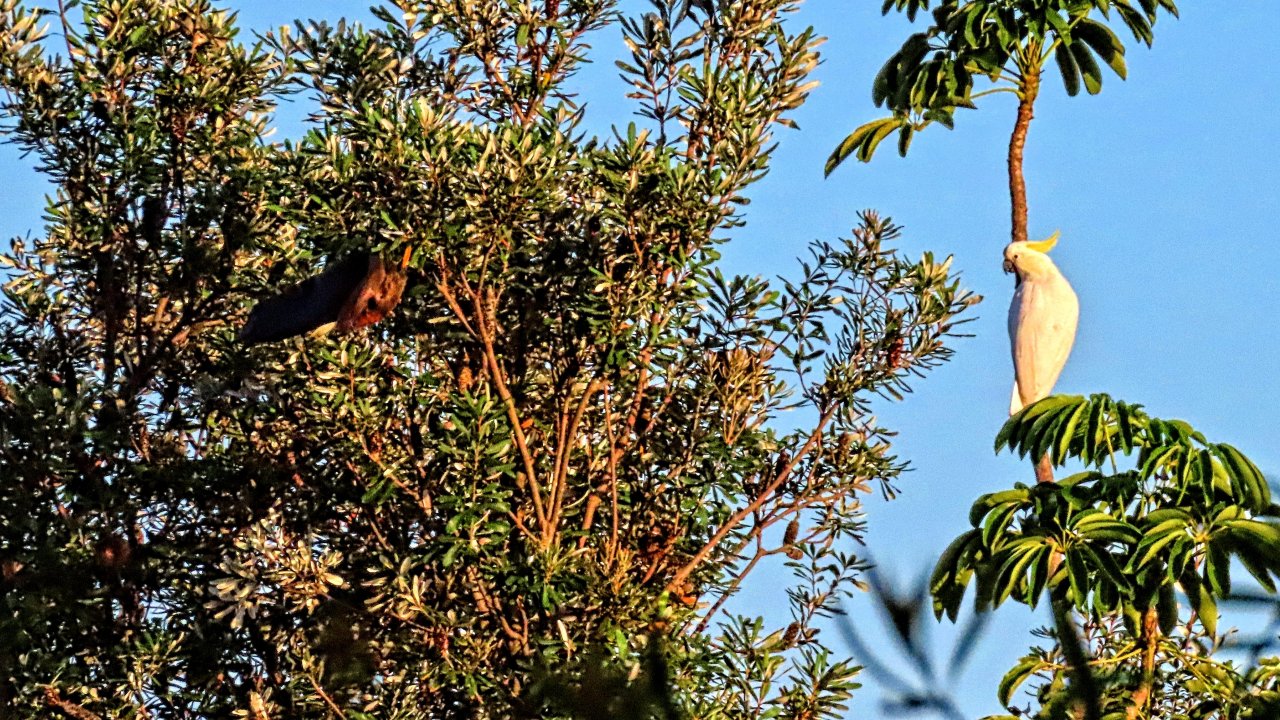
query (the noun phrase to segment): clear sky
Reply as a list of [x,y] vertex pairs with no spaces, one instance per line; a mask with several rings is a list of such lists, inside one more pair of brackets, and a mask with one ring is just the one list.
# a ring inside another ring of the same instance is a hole
[[[1026,166],[1032,238],[1063,231],[1054,258],[1081,298],[1081,321],[1075,348],[1057,390],[1080,394],[1102,391],[1146,406],[1154,416],[1185,418],[1213,440],[1231,442],[1253,458],[1273,480],[1280,472],[1280,334],[1274,317],[1280,290],[1274,271],[1280,198],[1280,141],[1273,125],[1280,109],[1280,74],[1274,63],[1273,0],[1240,0],[1230,3],[1185,1],[1182,19],[1160,18],[1154,50],[1135,45],[1127,35],[1129,81],[1107,76],[1101,96],[1068,98],[1051,70],[1030,132]],[[992,439],[1006,416],[1012,376],[1004,321],[1013,281],[1001,272],[1001,252],[1009,234],[1005,150],[1014,112],[1011,96],[985,98],[980,111],[961,111],[955,132],[934,127],[917,137],[905,161],[888,144],[869,166],[851,161],[824,181],[821,165],[830,151],[854,126],[880,115],[870,102],[871,77],[910,31],[904,18],[879,16],[880,0],[811,0],[795,18],[829,38],[816,77],[823,83],[796,116],[802,130],[782,132],[773,172],[752,190],[746,225],[724,249],[728,271],[769,276],[793,271],[779,259],[799,256],[809,241],[848,235],[859,209],[875,208],[906,227],[903,251],[953,254],[967,286],[986,297],[955,359],[924,380],[904,403],[879,408],[887,426],[902,431],[895,450],[914,464],[898,500],[869,502],[869,547],[889,575],[912,579],[927,570],[948,541],[967,527],[967,507],[978,495],[1031,479],[1028,468],[1011,456],[993,456]],[[997,712],[996,681],[1034,639],[1026,631],[1049,620],[1011,604],[1001,609],[956,692],[968,717]],[[12,147],[0,148],[0,237],[38,231],[45,189]],[[300,17],[368,19],[366,0],[226,0],[219,4],[240,10],[242,26],[261,31]],[[594,39],[601,56],[580,77],[595,128],[628,122],[627,110],[611,60],[622,51],[616,27]],[[769,577],[756,577],[737,608],[778,617]],[[882,638],[866,597],[851,603],[852,620],[872,639]],[[879,716],[878,692],[856,693],[852,716]],[[949,649],[948,627],[935,633],[940,657]],[[282,119],[281,137],[296,134],[296,125]]]

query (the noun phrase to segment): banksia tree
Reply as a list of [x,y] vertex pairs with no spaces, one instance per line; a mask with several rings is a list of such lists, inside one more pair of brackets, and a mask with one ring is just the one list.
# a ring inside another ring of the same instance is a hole
[[[0,7],[0,73],[9,138],[31,152],[54,185],[42,232],[12,244],[0,324],[0,700],[20,713],[74,716],[413,717],[569,716],[834,717],[854,685],[855,667],[829,649],[815,624],[857,580],[860,495],[891,486],[902,467],[870,411],[873,397],[902,398],[908,379],[946,359],[958,314],[971,302],[945,261],[905,259],[889,248],[901,230],[869,211],[848,240],[815,243],[792,282],[722,276],[715,249],[741,223],[747,188],[767,171],[775,130],[808,94],[818,38],[785,22],[793,2],[749,0],[713,7],[662,2],[631,18],[607,2],[522,4],[406,0],[374,9],[380,27],[302,25],[245,45],[228,16],[201,0],[91,1],[49,16],[7,0]],[[355,254],[400,259],[408,251],[406,288],[394,314],[359,332],[246,346],[236,338],[252,304]],[[566,88],[593,34],[622,30],[632,55],[620,64],[641,118],[601,139],[582,130],[585,111]],[[787,562],[792,620],[778,628],[727,613],[725,602],[757,567]],[[268,113],[281,94],[300,91],[316,101],[308,134],[296,143],[267,144]],[[801,422],[775,422],[789,408]]]

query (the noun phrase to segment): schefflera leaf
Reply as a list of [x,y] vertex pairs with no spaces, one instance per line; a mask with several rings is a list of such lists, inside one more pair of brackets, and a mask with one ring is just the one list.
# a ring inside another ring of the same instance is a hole
[[1179,614],[1190,610],[1207,635],[1217,634],[1219,604],[1231,591],[1230,565],[1237,559],[1264,589],[1274,593],[1280,570],[1280,531],[1268,484],[1258,467],[1234,446],[1211,442],[1185,421],[1151,418],[1141,407],[1100,394],[1089,396],[1051,396],[1024,408],[1005,422],[994,445],[1027,459],[1047,454],[1056,465],[1081,464],[1086,469],[1054,484],[1017,484],[1011,489],[982,495],[970,508],[971,527],[947,548],[935,568],[932,587],[936,614],[956,618],[967,584],[976,578],[978,607],[995,606],[1010,598],[1034,608],[1045,591],[1082,613],[1123,615],[1136,633],[1141,631],[1142,613],[1153,609],[1164,632],[1188,618]]

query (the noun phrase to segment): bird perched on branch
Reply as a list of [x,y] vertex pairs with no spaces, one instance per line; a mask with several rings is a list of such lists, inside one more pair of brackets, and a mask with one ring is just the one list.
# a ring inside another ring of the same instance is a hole
[[[1010,408],[1011,416],[1028,405],[1049,395],[1065,364],[1072,348],[1077,327],[1079,312],[1078,299],[1070,285],[1046,253],[1057,243],[1059,233],[1055,232],[1049,239],[1034,242],[1020,241],[1011,243],[1004,249],[1004,271],[1016,274],[1015,291],[1009,311],[1008,323],[1015,377]],[[1047,457],[1037,459],[1037,479],[1042,482],[1053,482],[1052,469]]]
[[385,318],[400,301],[406,282],[405,270],[410,256],[410,248],[406,248],[399,267],[392,266],[380,256],[367,252],[358,252],[326,267],[322,273],[307,279],[281,294],[262,300],[255,305],[239,335],[240,341],[250,344],[276,341],[318,330],[346,333],[371,325]]

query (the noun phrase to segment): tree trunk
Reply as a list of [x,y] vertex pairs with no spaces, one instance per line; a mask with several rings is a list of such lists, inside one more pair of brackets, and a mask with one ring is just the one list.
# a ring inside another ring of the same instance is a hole
[[1013,241],[1027,241],[1028,211],[1023,166],[1024,150],[1028,131],[1033,115],[1033,106],[1038,95],[1040,80],[1040,72],[1038,68],[1026,68],[1023,73],[1017,117],[1010,141],[1008,155],[1008,166],[1012,224],[1011,233]]
[[1157,648],[1161,634],[1157,609],[1154,605],[1145,611],[1143,618],[1142,633],[1140,641],[1143,650],[1142,663],[1142,677],[1138,686],[1133,693],[1131,704],[1126,713],[1126,720],[1137,720],[1143,717],[1153,691]]
[[[1033,107],[1039,91],[1040,71],[1037,67],[1023,68],[1023,79],[1020,89],[1017,117],[1010,141],[1008,153],[1008,168],[1011,205],[1011,239],[1015,242],[1028,240],[1028,208],[1023,170],[1024,152],[1029,126],[1034,115]],[[1037,483],[1054,483],[1052,465],[1047,454],[1034,464]]]
[[1035,474],[1038,483],[1051,483],[1055,482],[1052,464],[1048,453],[1046,452],[1035,465]]

